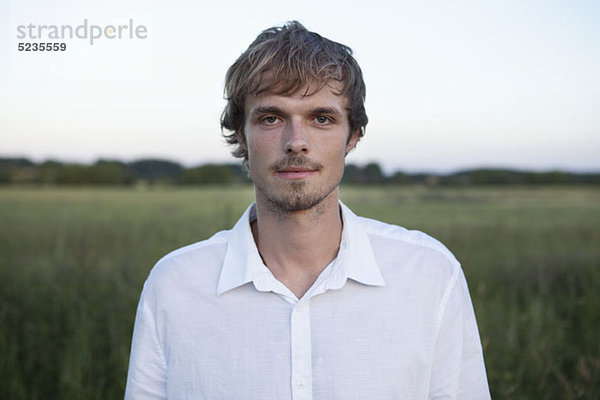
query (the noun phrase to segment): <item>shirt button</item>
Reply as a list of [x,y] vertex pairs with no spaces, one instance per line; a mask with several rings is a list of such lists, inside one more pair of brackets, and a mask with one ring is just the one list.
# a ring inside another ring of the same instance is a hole
[[304,381],[300,381],[299,383],[298,381],[298,386],[302,387],[306,386],[306,382]]

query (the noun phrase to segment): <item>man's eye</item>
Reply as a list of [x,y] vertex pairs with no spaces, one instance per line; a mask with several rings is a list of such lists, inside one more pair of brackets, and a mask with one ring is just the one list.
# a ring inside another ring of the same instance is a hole
[[267,116],[263,118],[262,121],[267,124],[273,124],[277,122],[278,118],[275,116]]
[[325,116],[319,116],[315,118],[315,121],[319,124],[325,124],[329,122],[330,122],[330,118],[329,118]]

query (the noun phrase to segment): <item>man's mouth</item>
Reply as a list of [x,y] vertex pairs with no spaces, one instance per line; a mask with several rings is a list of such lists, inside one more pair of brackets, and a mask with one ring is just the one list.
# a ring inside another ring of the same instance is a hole
[[303,156],[289,156],[273,164],[270,168],[275,174],[278,177],[288,181],[305,179],[319,172],[324,166],[318,162],[314,162]]
[[317,170],[305,167],[287,167],[276,171],[276,175],[281,178],[288,180],[298,180],[307,178],[311,176],[317,172]]

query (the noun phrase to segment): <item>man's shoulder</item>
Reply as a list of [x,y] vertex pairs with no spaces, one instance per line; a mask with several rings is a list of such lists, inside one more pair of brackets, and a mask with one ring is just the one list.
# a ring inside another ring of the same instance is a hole
[[205,254],[205,253],[217,250],[217,248],[227,244],[228,237],[230,231],[224,230],[216,233],[209,238],[204,240],[181,247],[170,252],[163,256],[157,263],[157,265],[164,263],[175,262],[179,260],[184,260],[190,257],[196,257]]
[[361,224],[366,231],[376,260],[387,286],[406,289],[408,282],[411,287],[427,292],[432,297],[441,296],[454,286],[462,272],[461,265],[450,250],[439,241],[426,233],[416,230],[412,230],[396,225],[363,217],[359,217]]
[[412,251],[423,252],[435,254],[444,259],[450,264],[455,267],[460,265],[452,252],[443,244],[438,240],[424,232],[417,230],[413,230],[397,225],[365,217],[358,217],[360,222],[373,242],[382,242],[386,246],[395,246]]
[[204,278],[203,281],[210,277],[213,278],[218,275],[226,250],[230,231],[221,231],[216,233],[210,238],[179,248],[170,252],[157,261],[150,273],[147,281],[152,283],[175,281],[184,281],[189,278]]

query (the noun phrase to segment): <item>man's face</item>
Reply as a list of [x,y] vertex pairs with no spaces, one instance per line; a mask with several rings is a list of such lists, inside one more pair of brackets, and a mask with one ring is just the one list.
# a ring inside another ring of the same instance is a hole
[[336,95],[327,84],[319,91],[309,96],[303,96],[306,91],[306,87],[291,96],[268,94],[247,97],[245,105],[245,135],[248,154],[248,163],[250,175],[254,183],[258,202],[264,200],[267,204],[280,210],[291,211],[306,210],[315,206],[329,196],[337,195],[337,188],[343,174],[345,156],[356,144],[358,137],[356,133],[348,140],[350,132],[346,107],[346,98]]

